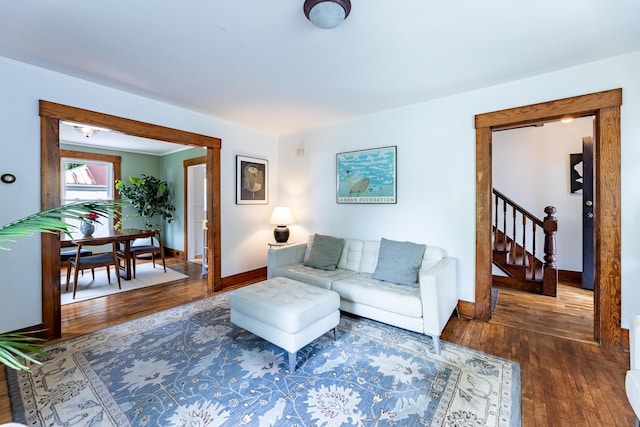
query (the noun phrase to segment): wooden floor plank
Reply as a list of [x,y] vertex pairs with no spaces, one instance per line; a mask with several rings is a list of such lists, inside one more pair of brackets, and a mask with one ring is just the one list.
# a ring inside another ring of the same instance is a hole
[[491,322],[533,332],[587,342],[593,342],[593,292],[581,289],[574,286],[560,283],[558,287],[558,294],[556,298],[526,293],[521,291],[499,288],[496,309],[492,314]]
[[[635,418],[624,391],[624,377],[629,365],[629,353],[603,349],[593,342],[592,333],[593,318],[590,292],[560,285],[558,298],[538,297],[500,289],[496,311],[490,323],[455,317],[450,320],[442,335],[443,340],[519,362],[521,369],[522,427],[580,426],[632,426]],[[200,275],[201,265],[168,259],[166,266],[189,275],[188,279],[62,307],[64,340],[162,310],[212,295]],[[0,423],[12,421],[5,372],[0,368]]]

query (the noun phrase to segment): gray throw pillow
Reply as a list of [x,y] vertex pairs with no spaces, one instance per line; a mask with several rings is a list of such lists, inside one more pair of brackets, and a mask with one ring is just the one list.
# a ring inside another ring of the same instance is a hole
[[376,279],[406,285],[415,285],[418,281],[418,274],[424,255],[426,249],[426,245],[409,242],[399,242],[382,238],[381,241],[377,265],[372,277]]
[[310,249],[309,258],[304,263],[304,265],[325,270],[335,270],[340,259],[344,243],[344,239],[340,239],[330,236],[315,234],[312,245]]

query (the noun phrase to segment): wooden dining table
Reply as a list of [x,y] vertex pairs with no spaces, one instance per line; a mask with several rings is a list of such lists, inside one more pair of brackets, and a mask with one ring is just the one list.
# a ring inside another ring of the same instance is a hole
[[123,262],[119,264],[120,275],[124,279],[129,281],[132,277],[132,264],[131,243],[138,238],[147,238],[155,236],[158,230],[122,229],[120,230],[112,230],[108,234],[95,232],[93,236],[84,236],[79,233],[72,233],[72,237],[63,235],[61,239],[61,247],[71,247],[79,244],[86,245],[91,245],[92,240],[99,239],[102,241],[106,238],[117,243],[118,249],[118,254],[122,257],[118,260]]

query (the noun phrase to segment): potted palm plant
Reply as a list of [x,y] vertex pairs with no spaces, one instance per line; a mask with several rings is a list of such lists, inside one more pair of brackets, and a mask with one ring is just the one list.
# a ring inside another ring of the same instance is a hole
[[153,228],[152,219],[158,215],[170,223],[174,218],[173,214],[176,209],[172,203],[170,187],[168,182],[155,177],[142,174],[140,178],[134,177],[129,177],[130,184],[125,184],[120,180],[116,180],[115,186],[123,198],[129,200],[136,213],[126,217],[141,220],[144,229],[149,229]]
[[[0,227],[0,250],[9,250],[3,245],[17,237],[27,236],[37,233],[64,233],[70,236],[72,231],[76,227],[66,223],[64,219],[81,219],[89,215],[96,218],[101,217],[105,218],[111,215],[119,216],[119,207],[123,204],[119,201],[109,200],[105,201],[93,201],[73,203],[36,213],[4,225]],[[33,335],[34,332],[12,332],[0,334],[0,363],[17,370],[29,370],[26,361],[37,364],[42,364],[33,356],[44,353],[37,344],[44,340]]]

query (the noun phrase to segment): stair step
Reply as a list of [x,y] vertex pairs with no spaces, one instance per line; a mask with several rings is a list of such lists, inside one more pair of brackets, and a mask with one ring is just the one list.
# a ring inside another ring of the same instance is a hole
[[543,275],[542,268],[535,268],[535,276],[532,276],[530,268],[525,266],[517,265],[502,265],[496,264],[501,270],[511,277],[521,280],[532,280],[537,281],[542,280]]

